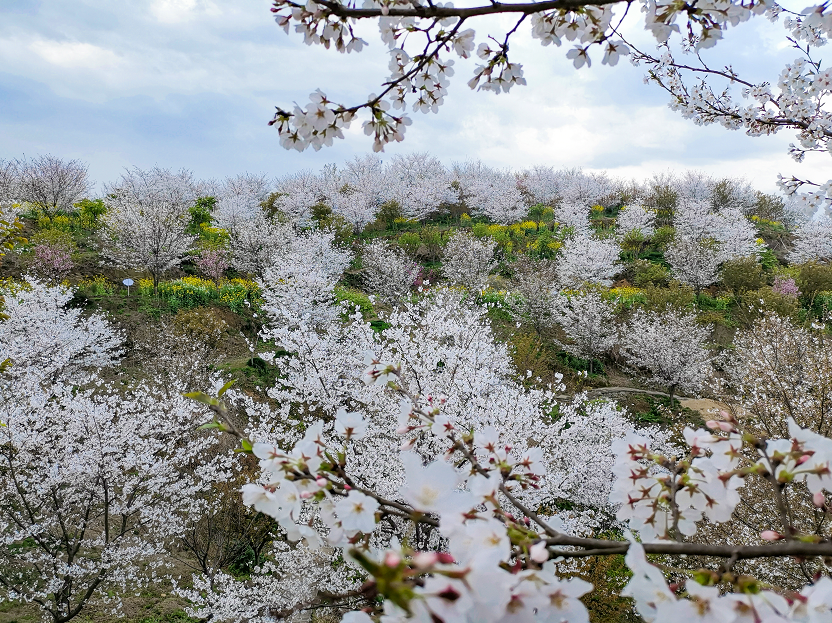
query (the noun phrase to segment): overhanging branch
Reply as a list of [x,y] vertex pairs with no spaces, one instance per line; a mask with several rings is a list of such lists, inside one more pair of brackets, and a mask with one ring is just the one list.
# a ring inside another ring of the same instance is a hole
[[[316,0],[316,4],[326,7],[330,13],[338,17],[359,19],[385,17],[449,18],[456,17],[462,19],[486,15],[509,13],[520,13],[528,15],[555,10],[574,11],[585,7],[629,3],[627,0],[594,0],[590,2],[583,0],[545,0],[540,2],[520,3],[506,3],[496,2],[480,6],[467,8],[430,5],[418,7],[391,7],[385,11],[380,8],[355,8],[330,0]],[[278,8],[290,3],[278,2],[274,4]]]

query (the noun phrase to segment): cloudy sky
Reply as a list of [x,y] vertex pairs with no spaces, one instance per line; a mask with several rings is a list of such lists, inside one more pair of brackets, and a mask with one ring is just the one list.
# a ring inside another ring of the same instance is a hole
[[[319,87],[335,100],[351,105],[377,89],[387,72],[385,50],[371,27],[361,32],[371,45],[357,56],[304,46],[299,36],[286,36],[271,19],[269,0],[72,0],[0,0],[0,159],[45,153],[87,161],[96,182],[114,180],[125,166],[188,168],[201,177],[218,177],[245,171],[278,175],[341,161],[369,151],[372,145],[357,123],[337,146],[317,152],[287,152],[279,146],[276,132],[267,125],[275,106],[307,101],[308,93]],[[387,154],[427,150],[446,162],[478,158],[493,166],[516,169],[537,164],[604,170],[619,176],[642,178],[659,171],[695,168],[717,175],[744,176],[763,190],[773,191],[777,172],[826,180],[829,158],[821,155],[798,166],[785,153],[794,136],[788,131],[774,137],[752,138],[717,127],[698,127],[668,109],[666,96],[657,87],[642,84],[644,71],[624,61],[614,68],[601,66],[598,54],[591,69],[574,70],[565,56],[566,48],[542,47],[525,32],[512,43],[513,62],[523,62],[529,85],[498,96],[470,91],[466,85],[474,63],[459,62],[447,102],[437,115],[415,115],[405,142],[387,149]],[[730,63],[749,79],[775,82],[782,65],[797,55],[785,42],[782,27],[758,18],[734,30],[707,56],[717,65]],[[630,32],[639,45],[649,46],[649,39],[634,19]],[[496,20],[486,25],[496,34],[502,23]]]

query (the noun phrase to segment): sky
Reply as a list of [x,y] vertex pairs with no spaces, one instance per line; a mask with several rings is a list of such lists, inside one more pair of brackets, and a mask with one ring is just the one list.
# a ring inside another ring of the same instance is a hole
[[[188,168],[201,178],[216,178],[247,172],[280,176],[369,153],[372,144],[356,122],[334,147],[300,153],[281,149],[276,131],[267,126],[276,105],[305,104],[309,93],[320,87],[334,101],[353,105],[377,90],[387,74],[386,51],[373,24],[363,25],[362,36],[370,44],[362,53],[348,55],[304,45],[299,35],[286,35],[272,20],[269,0],[0,0],[0,159],[47,154],[87,161],[92,179],[99,183],[115,180],[126,166]],[[667,95],[656,86],[643,84],[644,69],[623,60],[615,67],[602,66],[597,51],[591,68],[576,70],[565,56],[568,47],[543,47],[522,29],[511,42],[512,60],[523,64],[528,85],[500,95],[471,91],[467,86],[475,61],[458,61],[450,92],[438,114],[415,113],[404,142],[388,147],[382,157],[418,151],[429,152],[447,164],[477,158],[492,166],[517,170],[536,165],[602,170],[619,177],[645,179],[655,173],[696,169],[717,176],[744,177],[761,190],[773,192],[778,173],[824,181],[829,178],[829,155],[812,155],[799,165],[786,154],[794,132],[754,138],[716,126],[700,127],[667,108]],[[745,78],[776,83],[780,69],[798,55],[785,41],[783,26],[758,17],[732,30],[706,58],[715,65],[732,64]],[[639,18],[631,19],[627,33],[638,45],[653,49]],[[498,17],[477,27],[478,41],[506,26]]]

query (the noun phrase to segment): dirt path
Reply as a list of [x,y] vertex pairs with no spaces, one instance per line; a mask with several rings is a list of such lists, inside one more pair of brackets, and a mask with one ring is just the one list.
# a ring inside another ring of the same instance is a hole
[[[694,398],[676,395],[682,407],[696,411],[705,416],[712,416],[717,414],[721,410],[728,410],[727,406],[715,400],[703,398]],[[611,394],[629,393],[656,396],[669,397],[668,393],[652,390],[646,390],[630,387],[619,386],[615,387],[608,387],[593,389],[587,392],[590,397],[596,397]]]

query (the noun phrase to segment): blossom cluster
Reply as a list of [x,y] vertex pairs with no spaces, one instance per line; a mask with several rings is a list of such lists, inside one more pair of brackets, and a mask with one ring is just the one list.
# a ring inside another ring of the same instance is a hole
[[[278,108],[270,124],[277,128],[283,147],[302,151],[309,147],[317,150],[342,137],[359,112],[366,111],[363,131],[373,138],[373,151],[380,151],[390,142],[403,140],[405,129],[412,122],[405,112],[409,104],[413,112],[436,112],[444,101],[454,70],[454,56],[465,59],[475,53],[480,59],[468,84],[469,88],[501,93],[526,83],[522,64],[509,60],[509,39],[530,14],[531,35],[545,45],[561,45],[564,40],[575,44],[565,55],[578,68],[591,65],[590,48],[597,45],[604,48],[603,64],[616,65],[620,57],[631,53],[617,30],[621,22],[611,5],[547,9],[528,7],[502,41],[493,37],[477,46],[475,29],[465,27],[467,21],[494,12],[486,7],[458,8],[449,3],[438,6],[421,3],[414,5],[395,0],[368,0],[360,7],[339,3],[297,2],[293,0],[275,0],[272,10],[276,21],[287,33],[292,29],[303,35],[305,43],[333,47],[343,53],[360,52],[367,43],[353,33],[353,25],[362,18],[377,21],[381,39],[387,47],[389,73],[384,80],[381,92],[371,94],[360,105],[348,106],[335,102],[319,89],[311,94],[306,106],[295,105],[292,111]],[[692,9],[650,2],[642,2],[646,28],[660,44],[667,42],[671,34],[681,32],[679,22],[683,22],[696,49],[711,47],[720,39],[726,29],[765,11],[768,3],[756,0],[749,2],[712,2]]]

